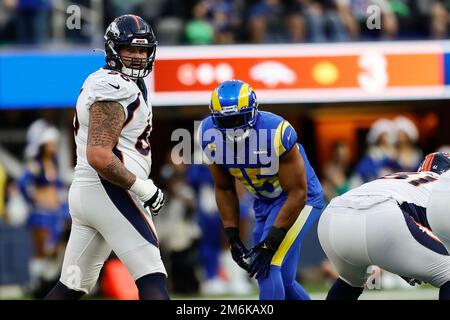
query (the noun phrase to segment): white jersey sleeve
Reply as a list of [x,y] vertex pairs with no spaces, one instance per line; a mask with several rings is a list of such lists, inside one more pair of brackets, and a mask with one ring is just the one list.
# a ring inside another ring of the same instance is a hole
[[351,190],[341,196],[335,198],[331,201],[330,206],[349,207],[359,209],[368,208],[378,203],[386,201],[388,199],[393,199],[399,203],[408,202],[422,207],[426,207],[432,190],[435,184],[439,180],[439,175],[432,172],[401,172],[388,175],[382,178],[366,183],[361,186]]
[[133,85],[132,81],[124,76],[116,74],[118,72],[105,70],[106,71],[94,73],[90,78],[88,78],[85,84],[89,91],[87,92],[90,105],[98,101],[111,101],[118,102],[123,107],[126,117],[128,116],[127,111],[127,107],[137,98],[137,93],[131,88]]

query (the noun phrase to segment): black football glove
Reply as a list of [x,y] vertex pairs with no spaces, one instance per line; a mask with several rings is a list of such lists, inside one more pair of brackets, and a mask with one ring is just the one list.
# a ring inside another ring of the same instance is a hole
[[228,227],[230,228],[225,228],[225,232],[228,238],[229,244],[230,249],[233,260],[242,268],[247,271],[249,267],[248,263],[244,260],[244,256],[248,253],[248,251],[244,244],[241,241],[239,235],[239,229],[235,227]]
[[278,249],[285,236],[287,232],[285,229],[272,226],[267,235],[265,239],[261,242],[252,247],[250,251],[243,257],[252,259],[251,262],[249,270],[250,277],[256,276],[254,277],[258,279],[262,278],[266,278],[269,274],[270,267],[272,258]]

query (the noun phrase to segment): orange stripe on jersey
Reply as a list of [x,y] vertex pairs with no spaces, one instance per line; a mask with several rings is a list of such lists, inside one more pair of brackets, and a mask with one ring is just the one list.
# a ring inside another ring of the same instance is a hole
[[434,234],[430,229],[417,222],[414,220],[413,220],[415,223],[419,228],[420,229],[431,238],[441,244],[443,244],[443,242],[435,235]]
[[132,202],[136,208],[139,212],[141,216],[144,220],[149,228],[151,232],[157,241],[159,241],[157,234],[155,230],[150,222],[147,217],[145,213],[141,211],[140,207],[137,205],[134,199],[129,192],[128,190],[127,193]]

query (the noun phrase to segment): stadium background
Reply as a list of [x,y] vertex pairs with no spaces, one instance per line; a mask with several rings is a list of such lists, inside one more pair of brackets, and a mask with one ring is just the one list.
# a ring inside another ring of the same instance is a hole
[[[225,254],[219,252],[219,266],[213,282],[209,282],[200,248],[209,235],[198,222],[198,213],[205,194],[195,188],[189,166],[175,166],[170,159],[170,151],[177,142],[171,140],[171,133],[179,127],[194,132],[193,122],[207,116],[210,91],[221,81],[234,77],[249,82],[256,91],[261,109],[277,113],[286,118],[297,130],[311,162],[324,185],[328,198],[343,192],[354,183],[359,170],[358,163],[368,154],[370,138],[386,131],[395,134],[402,123],[410,139],[406,146],[395,144],[391,147],[400,162],[418,155],[449,148],[450,116],[447,101],[450,96],[450,44],[448,40],[450,3],[444,0],[282,0],[227,1],[223,0],[186,1],[166,0],[85,0],[73,1],[51,0],[0,0],[0,298],[38,298],[39,283],[44,290],[54,279],[50,276],[44,284],[36,280],[32,265],[36,255],[30,229],[27,225],[28,205],[21,196],[17,183],[26,167],[23,151],[29,142],[26,131],[34,121],[43,118],[60,130],[59,161],[63,181],[69,186],[75,158],[72,123],[77,96],[85,77],[104,64],[104,54],[93,49],[103,47],[102,36],[105,28],[115,16],[126,13],[139,14],[153,26],[159,43],[154,71],[147,79],[150,100],[154,107],[153,128],[151,139],[154,179],[165,187],[171,202],[156,220],[165,262],[168,269],[170,290],[174,297],[203,298],[256,298],[256,284],[248,280],[249,288],[225,289],[232,281],[232,272]],[[303,247],[297,278],[320,299],[335,274],[325,261],[315,234],[310,234]],[[112,255],[92,298],[131,298],[135,296],[135,288]],[[391,288],[389,298],[435,298],[438,291],[427,288],[411,289],[394,277],[382,276],[382,288]],[[369,29],[371,16],[378,9],[380,13],[380,29]],[[67,29],[66,22],[81,17],[80,29]],[[379,122],[380,119],[396,120],[399,115],[407,118],[396,122]],[[245,217],[248,229],[252,222],[251,211]],[[368,292],[367,298],[378,298],[378,292]],[[53,265],[58,266],[58,258],[47,257]],[[63,252],[65,235],[57,243]]]

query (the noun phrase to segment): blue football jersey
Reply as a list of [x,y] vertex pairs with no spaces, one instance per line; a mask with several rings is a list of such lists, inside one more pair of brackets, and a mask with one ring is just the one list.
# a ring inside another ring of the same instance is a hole
[[210,161],[223,166],[232,176],[241,181],[251,194],[256,198],[262,200],[276,200],[287,195],[281,188],[278,176],[278,169],[279,159],[294,147],[298,149],[305,163],[308,190],[307,199],[308,204],[319,207],[323,206],[322,188],[318,179],[308,160],[305,152],[301,144],[297,143],[297,133],[289,123],[281,117],[269,112],[259,111],[254,127],[246,132],[245,138],[239,140],[229,136],[215,129],[210,116],[204,119],[200,125],[197,138],[205,155]]

